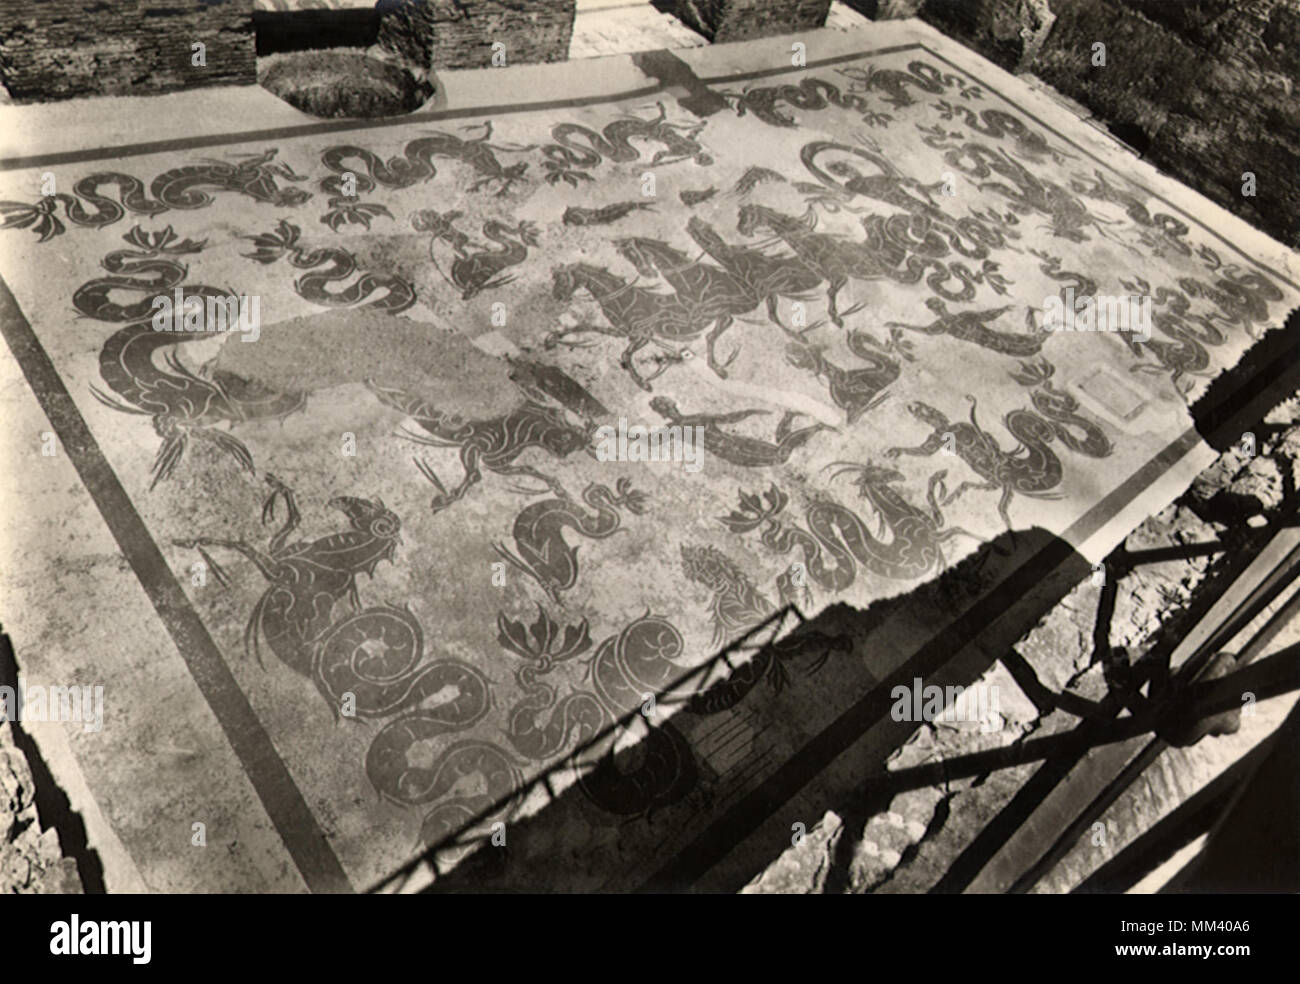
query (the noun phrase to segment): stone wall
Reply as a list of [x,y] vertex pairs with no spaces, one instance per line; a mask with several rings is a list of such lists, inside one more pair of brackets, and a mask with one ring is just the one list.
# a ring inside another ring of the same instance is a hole
[[[1292,247],[1300,247],[1300,101],[1294,91],[1300,84],[1300,0],[848,0],[850,5],[875,18],[917,15],[1011,71],[1030,72],[1082,104],[1151,162]],[[1092,64],[1095,43],[1105,44],[1105,66]],[[1244,173],[1255,175],[1255,196],[1243,195]]]
[[377,44],[423,69],[488,67],[493,64],[493,42],[501,42],[505,64],[563,61],[567,59],[575,14],[575,0],[380,0],[376,7],[381,17]]
[[676,13],[681,20],[715,42],[735,41],[796,32],[823,26],[830,8],[830,0],[677,0]]
[[[90,95],[155,93],[211,85],[256,83],[252,0],[41,0],[0,0],[0,79],[16,101],[39,101]],[[204,66],[193,65],[193,43],[204,44]]]

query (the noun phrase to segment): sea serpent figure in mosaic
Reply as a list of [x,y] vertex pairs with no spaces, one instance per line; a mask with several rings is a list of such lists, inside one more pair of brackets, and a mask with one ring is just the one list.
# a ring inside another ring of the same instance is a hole
[[[155,296],[169,297],[179,288],[184,303],[194,300],[204,304],[203,319],[207,319],[206,300],[217,299],[231,318],[232,292],[208,286],[183,284],[188,268],[173,257],[199,252],[205,243],[177,239],[170,226],[158,233],[145,233],[137,226],[122,238],[136,248],[113,251],[101,263],[110,275],[88,281],[74,292],[73,303],[77,310],[97,320],[135,322],[119,328],[105,342],[99,354],[100,374],[112,397],[92,385],[91,392],[100,402],[122,413],[151,417],[155,432],[162,440],[153,465],[150,489],[170,476],[183,457],[191,437],[204,440],[233,458],[240,466],[251,473],[254,469],[252,456],[241,441],[216,426],[258,419],[281,419],[305,407],[305,394],[277,391],[219,368],[199,375],[182,364],[176,350],[179,345],[228,336],[229,326],[205,324],[183,332],[155,330],[151,317]],[[113,300],[114,293],[144,293],[140,301],[125,303]],[[163,351],[164,369],[155,362],[154,355]]]
[[[99,172],[80,179],[73,185],[74,196],[62,192],[44,197],[35,204],[6,201],[0,203],[0,228],[32,228],[42,243],[64,232],[66,228],[56,215],[58,206],[63,204],[66,217],[76,225],[94,228],[110,225],[122,219],[127,210],[152,217],[172,209],[191,210],[208,207],[215,199],[208,189],[245,195],[274,207],[295,207],[311,199],[311,193],[297,188],[281,188],[276,180],[305,181],[286,164],[274,161],[276,148],[232,162],[214,160],[173,168],[157,176],[150,185],[151,200],[145,195],[143,183],[134,176],[119,172]],[[117,187],[121,204],[99,192],[105,185]],[[94,208],[88,212],[83,202]]]
[[582,501],[595,512],[585,511],[581,504],[566,496],[544,499],[525,506],[514,521],[512,532],[517,554],[498,542],[493,546],[498,555],[538,583],[557,604],[562,604],[560,593],[573,587],[578,578],[577,546],[571,546],[564,540],[563,531],[569,528],[589,539],[606,539],[621,529],[622,518],[619,508],[624,508],[635,515],[641,515],[646,509],[646,495],[632,489],[629,479],[619,478],[614,492],[604,485],[592,483],[583,492]]
[[905,480],[901,472],[869,463],[835,462],[832,479],[853,474],[859,494],[874,512],[879,535],[873,533],[857,513],[822,495],[806,508],[806,529],[779,519],[790,497],[775,484],[763,495],[740,493],[740,508],[719,520],[733,532],[743,534],[762,527],[761,543],[779,555],[797,551],[801,555],[800,570],[787,569],[776,580],[783,603],[811,602],[811,583],[832,594],[846,590],[863,574],[893,580],[913,580],[945,568],[942,544],[960,535],[982,542],[982,538],[959,527],[946,528],[936,493],[946,474],[941,471],[930,479],[927,510],[913,505],[891,486]]
[[515,280],[515,275],[504,272],[511,267],[519,265],[527,259],[529,247],[540,247],[539,234],[533,223],[523,219],[513,228],[493,218],[482,223],[482,236],[498,245],[496,249],[474,242],[453,224],[464,214],[457,209],[443,213],[433,209],[423,209],[412,215],[411,224],[416,231],[432,233],[433,240],[430,245],[430,257],[436,268],[443,273],[433,249],[434,242],[444,241],[455,251],[449,274],[442,275],[459,292],[462,300],[468,301],[480,293],[507,285]]
[[473,170],[477,177],[470,190],[475,191],[492,184],[498,185],[497,195],[505,195],[515,183],[524,181],[528,166],[526,161],[504,166],[495,152],[524,152],[533,150],[535,146],[497,145],[490,143],[494,127],[490,120],[465,128],[484,130],[480,137],[468,140],[444,131],[434,131],[430,135],[413,139],[405,145],[402,156],[385,160],[366,148],[350,144],[331,146],[321,153],[321,162],[333,173],[319,181],[320,188],[332,196],[343,198],[350,191],[359,194],[375,190],[378,184],[391,188],[406,188],[432,179],[438,174],[433,159],[440,158],[459,161]]
[[[338,246],[311,248],[300,242],[301,230],[298,226],[282,219],[273,232],[257,235],[239,237],[255,243],[255,251],[243,255],[267,266],[286,256],[294,268],[312,270],[295,280],[294,289],[304,299],[321,305],[333,307],[358,305],[380,290],[380,295],[365,306],[395,314],[409,309],[417,301],[414,285],[396,275],[363,271],[353,284],[336,292],[327,291],[328,284],[350,280],[359,270],[355,255]],[[327,264],[323,269],[312,269]]]
[[541,148],[548,182],[555,183],[562,180],[576,187],[580,180],[595,180],[586,171],[606,160],[620,164],[641,160],[641,152],[631,141],[663,145],[649,160],[648,166],[664,165],[689,160],[700,166],[712,166],[713,158],[696,138],[707,122],[684,124],[667,122],[664,102],[657,102],[658,114],[649,120],[630,114],[620,117],[604,125],[599,132],[581,124],[566,122],[553,125],[551,133],[554,142]]

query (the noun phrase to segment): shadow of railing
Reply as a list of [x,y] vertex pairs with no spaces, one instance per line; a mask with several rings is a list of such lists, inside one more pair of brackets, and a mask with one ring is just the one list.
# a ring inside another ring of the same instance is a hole
[[863,778],[884,772],[886,762],[920,723],[891,716],[895,687],[912,687],[916,679],[941,688],[969,687],[1056,602],[1090,573],[1093,567],[1066,542],[1038,528],[1004,535],[924,585],[861,610],[835,602],[810,619],[793,606],[776,611],[703,665],[685,673],[656,694],[652,718],[635,708],[507,797],[490,804],[373,890],[492,891],[662,890],[734,891],[752,879],[789,845],[792,825],[811,827],[828,811],[852,802],[869,811],[895,794],[884,787],[863,797]]

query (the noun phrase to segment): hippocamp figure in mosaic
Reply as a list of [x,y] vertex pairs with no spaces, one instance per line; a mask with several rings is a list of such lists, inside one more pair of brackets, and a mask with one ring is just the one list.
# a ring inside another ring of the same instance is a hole
[[710,166],[714,160],[696,138],[705,126],[705,122],[686,124],[667,122],[664,102],[657,102],[658,115],[649,120],[629,114],[607,123],[600,132],[580,124],[566,122],[555,125],[551,132],[555,143],[544,146],[541,151],[548,181],[555,183],[561,180],[576,186],[579,180],[595,180],[584,170],[596,167],[603,159],[620,164],[641,160],[641,152],[631,141],[662,145],[647,164],[652,167],[690,160],[701,166]]
[[[459,449],[464,476],[461,484],[449,492],[426,462],[417,460],[416,465],[437,490],[431,504],[434,511],[441,511],[463,497],[470,487],[482,480],[482,469],[501,475],[531,477],[543,483],[548,490],[561,497],[568,495],[558,481],[530,466],[514,463],[525,451],[535,448],[543,450],[559,460],[590,447],[589,431],[568,422],[559,410],[530,400],[497,417],[467,420],[452,412],[441,411],[423,399],[398,389],[384,386],[368,380],[367,386],[380,402],[411,417],[424,434],[403,433],[406,438],[424,446]],[[538,494],[538,490],[521,487],[517,490],[529,494]]]
[[[292,266],[313,271],[298,278],[293,285],[297,294],[311,302],[332,307],[357,305],[379,291],[383,292],[378,298],[369,301],[365,306],[396,314],[411,307],[417,301],[414,286],[397,275],[363,271],[353,284],[337,292],[327,290],[328,284],[350,280],[358,271],[357,260],[351,252],[338,246],[310,248],[300,242],[301,229],[286,220],[280,220],[274,232],[252,236],[240,236],[256,244],[255,251],[243,255],[262,264],[270,264],[287,255]],[[323,264],[329,264],[322,269],[313,269]]]
[[767,467],[787,463],[793,451],[805,445],[817,432],[835,429],[820,422],[792,430],[792,424],[799,414],[793,410],[784,413],[777,425],[774,442],[728,432],[723,427],[755,416],[768,414],[766,410],[750,409],[718,414],[686,414],[681,412],[674,401],[666,397],[656,396],[649,401],[652,409],[675,426],[703,428],[703,446],[710,454],[732,464],[747,468]]
[[[328,502],[347,517],[350,529],[310,540],[288,541],[302,521],[293,491],[272,474],[265,477],[271,492],[262,510],[263,523],[273,520],[277,501],[283,502],[287,518],[264,551],[241,540],[200,537],[175,541],[179,547],[197,548],[219,583],[229,586],[231,578],[207,551],[216,547],[237,552],[253,564],[269,585],[255,606],[244,633],[245,652],[261,660],[261,641],[294,672],[312,680],[337,716],[342,708],[360,718],[386,717],[417,706],[446,687],[456,687],[457,695],[452,701],[418,711],[416,715],[432,715],[449,727],[466,728],[483,716],[488,706],[488,682],[476,668],[451,658],[424,662],[422,627],[409,609],[386,606],[361,607],[356,578],[363,573],[372,577],[379,563],[392,560],[400,540],[400,519],[380,501],[339,495]],[[352,611],[336,618],[335,607],[346,599]]]
[[[238,193],[277,207],[295,207],[311,199],[311,193],[297,188],[279,188],[276,178],[292,181],[306,180],[284,163],[272,161],[278,150],[271,148],[261,154],[245,155],[245,159],[232,162],[212,160],[171,169],[157,176],[150,186],[151,199],[145,196],[143,183],[136,177],[120,172],[99,172],[80,179],[73,185],[74,196],[62,192],[46,196],[35,204],[0,201],[0,228],[32,228],[42,242],[65,232],[65,227],[56,214],[58,205],[63,204],[67,218],[76,225],[97,228],[118,222],[127,211],[152,216],[174,209],[191,210],[207,207],[215,200],[206,189]],[[122,204],[98,192],[103,185],[117,186]],[[87,211],[83,202],[95,207],[93,212]]]
[[[600,307],[608,325],[588,323],[549,332],[543,346],[549,349],[558,345],[579,346],[569,336],[584,333],[604,334],[626,339],[627,343],[619,364],[642,390],[651,391],[651,382],[665,371],[666,363],[648,376],[643,375],[633,359],[638,352],[653,341],[674,348],[672,362],[683,358],[675,349],[704,333],[712,322],[700,318],[707,310],[690,306],[675,294],[665,294],[635,285],[604,268],[584,263],[573,263],[553,269],[553,295],[556,300],[570,300],[579,289],[585,289]],[[710,366],[721,378],[726,375],[710,344],[708,356]]]
[[[838,327],[843,327],[845,318],[864,307],[864,302],[857,303],[842,312],[838,308],[838,294],[853,280],[888,280],[898,283],[917,283],[928,269],[933,269],[925,282],[933,292],[948,300],[967,301],[974,298],[977,285],[993,275],[989,282],[998,282],[997,265],[986,259],[983,272],[974,272],[962,263],[947,264],[930,256],[909,255],[905,248],[870,235],[860,243],[836,234],[815,232],[816,220],[811,211],[806,217],[794,217],[763,205],[747,204],[740,209],[738,229],[742,235],[750,236],[765,228],[789,248],[807,269],[815,271],[826,284],[827,317]],[[955,279],[960,286],[955,291],[946,285]]]
[[[706,339],[711,355],[722,334],[731,327],[737,316],[746,314],[766,303],[770,312],[775,310],[776,294],[757,294],[746,282],[735,278],[728,270],[690,258],[664,241],[641,237],[613,240],[617,251],[644,277],[653,277],[658,273],[697,319],[714,325]],[[736,358],[738,351],[721,364],[724,369]]]
[[645,512],[646,495],[633,490],[629,479],[621,478],[616,481],[616,492],[596,483],[588,484],[581,501],[594,510],[594,514],[584,510],[581,504],[566,496],[541,500],[525,506],[515,519],[512,532],[517,554],[502,544],[495,544],[494,548],[501,557],[539,583],[557,604],[562,604],[560,592],[574,587],[578,575],[577,546],[570,546],[562,535],[566,527],[590,539],[606,539],[620,530],[622,519],[619,508],[625,508],[636,516]]
[[778,305],[782,297],[802,302],[808,300],[824,280],[821,274],[793,256],[772,256],[752,247],[727,243],[710,224],[697,217],[692,217],[687,223],[687,230],[692,239],[750,295],[761,298],[766,305],[769,318],[788,334],[802,334],[786,328],[780,319]]
[[461,299],[467,301],[484,291],[507,285],[516,279],[514,275],[503,272],[524,262],[528,255],[528,248],[540,246],[539,234],[533,223],[523,219],[514,228],[494,219],[483,222],[482,236],[498,245],[496,249],[472,242],[467,235],[454,227],[454,222],[464,214],[457,210],[441,213],[434,209],[423,209],[412,216],[411,223],[414,230],[433,233],[430,256],[436,268],[442,273],[433,249],[434,242],[442,241],[447,243],[455,250],[449,276],[443,274],[450,284],[461,292]]

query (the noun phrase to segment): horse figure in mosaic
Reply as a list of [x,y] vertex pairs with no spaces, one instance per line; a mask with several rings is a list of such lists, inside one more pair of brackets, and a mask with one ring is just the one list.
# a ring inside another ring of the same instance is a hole
[[[598,304],[607,322],[606,326],[587,324],[551,332],[543,343],[548,349],[560,344],[573,345],[568,336],[582,333],[598,333],[626,339],[627,344],[619,363],[641,389],[651,391],[650,382],[667,369],[665,364],[648,377],[642,375],[634,361],[635,354],[653,341],[675,348],[700,336],[717,317],[708,318],[708,308],[699,304],[689,305],[675,294],[665,294],[635,285],[604,268],[584,263],[572,263],[553,270],[553,297],[557,300],[570,300],[578,290],[585,290]],[[725,367],[719,364],[710,342],[708,354],[709,366],[721,377],[725,377]],[[680,361],[684,356],[675,350],[666,361]]]

